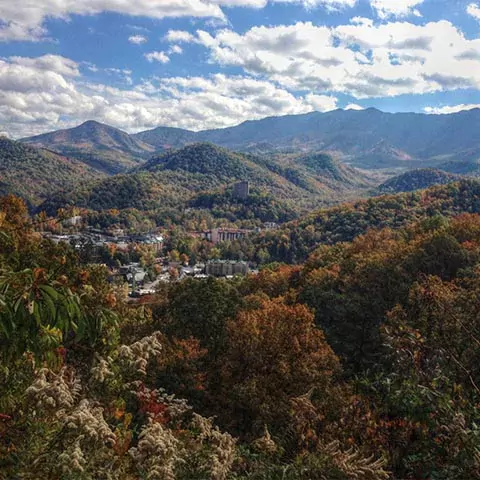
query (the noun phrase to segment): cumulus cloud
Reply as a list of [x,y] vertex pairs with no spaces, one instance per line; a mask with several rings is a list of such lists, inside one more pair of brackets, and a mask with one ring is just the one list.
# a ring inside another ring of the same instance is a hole
[[182,54],[183,52],[183,48],[178,45],[173,45],[169,48],[168,53],[171,54]]
[[[47,18],[67,19],[72,15],[92,15],[104,12],[110,12],[139,17],[148,17],[158,19],[169,17],[189,17],[209,18],[226,21],[223,7],[239,7],[262,8],[267,5],[268,0],[138,0],[131,2],[123,0],[44,0],[33,2],[24,1],[18,2],[3,0],[0,4],[0,41],[26,40],[35,41],[43,39],[47,33],[44,23]],[[269,0],[273,3],[289,3],[302,5],[307,8],[322,6],[330,10],[354,6],[358,0]]]
[[129,42],[136,45],[140,45],[145,43],[149,40],[148,39],[146,36],[142,35],[133,35],[128,38],[128,40]]
[[[245,120],[262,118],[267,116],[305,113],[315,110],[324,111],[336,108],[337,100],[333,96],[312,94],[297,96],[273,83],[244,76],[213,75],[208,77],[195,77],[155,78],[135,86],[120,88],[98,83],[93,83],[65,68],[67,64],[75,71],[76,63],[62,57],[30,59],[14,56],[12,59],[0,60],[0,122],[14,138],[32,135],[55,129],[72,127],[88,119],[95,119],[129,131],[137,131],[162,125],[168,125],[197,130],[235,125]],[[110,68],[107,73],[118,75],[129,75],[129,70]]]
[[151,63],[155,61],[165,64],[169,62],[171,60],[170,59],[166,53],[162,51],[153,51],[148,53],[144,54],[144,57]]
[[475,3],[472,3],[467,6],[467,13],[476,19],[480,21],[480,5]]
[[345,110],[355,110],[357,111],[364,110],[364,107],[360,106],[361,105],[350,103],[352,104],[348,104],[345,108]]
[[467,40],[462,32],[448,21],[431,22],[424,25],[417,25],[402,21],[397,21],[376,25],[361,18],[355,18],[351,24],[335,27],[317,26],[309,22],[269,27],[254,27],[242,34],[229,29],[220,30],[213,34],[200,30],[188,36],[175,33],[173,38],[203,45],[210,53],[210,61],[217,64],[240,67],[250,74],[276,82],[288,89],[311,91],[315,94],[329,92],[346,93],[358,98],[394,96],[405,94],[420,94],[460,88],[480,88],[480,66],[477,56],[480,51],[480,39]]
[[324,7],[328,10],[336,10],[348,7],[354,7],[358,0],[272,0],[272,3],[285,3],[300,4],[309,9],[317,7]]
[[191,43],[196,41],[196,37],[194,35],[187,31],[175,30],[169,30],[165,36],[164,38],[165,40],[170,42],[185,43]]
[[48,54],[36,58],[13,56],[8,59],[13,64],[26,66],[36,70],[49,71],[68,77],[72,77],[79,76],[80,74],[77,63],[70,59],[56,55]]
[[46,33],[43,24],[46,18],[68,19],[69,15],[88,15],[97,14],[105,11],[134,16],[141,16],[155,18],[192,16],[197,17],[211,17],[224,18],[224,14],[221,8],[222,4],[229,6],[234,0],[219,1],[215,0],[138,0],[131,2],[120,0],[44,0],[33,2],[14,2],[6,0],[0,2],[0,17],[2,23],[0,27],[0,40],[40,40]]
[[422,4],[424,0],[371,0],[371,6],[376,12],[379,17],[383,19],[393,16],[401,17],[410,15],[421,16],[420,12],[416,7],[421,4]]
[[448,114],[457,113],[461,111],[476,109],[480,109],[480,104],[460,104],[452,106],[432,107],[428,107],[424,108],[424,111],[429,114]]

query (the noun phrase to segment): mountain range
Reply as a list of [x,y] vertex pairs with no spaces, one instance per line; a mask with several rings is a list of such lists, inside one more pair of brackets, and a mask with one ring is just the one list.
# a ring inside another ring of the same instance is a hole
[[385,113],[373,108],[364,110],[337,110],[325,113],[313,112],[307,114],[265,118],[261,120],[247,121],[233,127],[195,132],[178,128],[162,127],[130,135],[120,130],[97,122],[89,121],[77,127],[23,139],[24,142],[56,151],[62,154],[74,157],[105,173],[118,173],[142,163],[153,154],[199,142],[209,142],[232,150],[259,154],[311,152],[326,152],[351,165],[367,169],[440,167],[453,161],[474,162],[480,159],[480,108],[447,115],[432,115],[413,113]]
[[231,195],[230,185],[243,180],[250,181],[254,194],[248,208],[263,212],[261,218],[267,218],[264,212],[270,208],[281,213],[274,218],[289,218],[322,206],[386,192],[408,191],[453,181],[460,175],[476,176],[480,174],[480,108],[449,115],[428,115],[408,113],[393,114],[368,109],[361,111],[337,111],[277,117],[245,122],[235,127],[198,132],[166,127],[161,127],[132,135],[113,127],[90,120],[76,127],[15,141],[2,138],[0,142],[0,193],[14,193],[25,198],[32,208],[43,209],[54,215],[57,208],[73,205],[91,210],[128,209],[149,212],[181,211],[191,208],[202,208],[211,211],[214,204],[216,213],[234,219],[240,209],[247,218],[246,204],[240,207]]
[[216,202],[222,199],[230,203],[228,188],[237,181],[251,181],[253,193],[267,195],[279,203],[283,203],[286,209],[294,207],[296,211],[308,211],[313,207],[332,203],[358,196],[358,191],[366,191],[374,186],[374,182],[366,175],[324,154],[317,155],[268,158],[233,152],[209,143],[190,145],[152,157],[149,161],[129,172],[94,181],[79,182],[69,190],[64,190],[52,196],[40,208],[53,215],[58,208],[73,205],[91,210],[126,209],[132,208],[144,211],[156,211],[168,209],[182,209],[196,204],[195,197],[207,193],[215,197]]
[[128,134],[118,129],[95,121],[88,121],[74,128],[61,130],[23,139],[22,141],[33,146],[47,148],[63,155],[76,158],[99,172],[107,174],[115,174],[129,169],[148,159],[154,153],[155,148]]

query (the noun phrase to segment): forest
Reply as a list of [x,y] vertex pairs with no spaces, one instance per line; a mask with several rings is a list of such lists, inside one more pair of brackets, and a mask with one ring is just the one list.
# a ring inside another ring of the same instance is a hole
[[[112,479],[228,479],[443,480],[480,478],[480,357],[480,214],[455,211],[479,196],[464,196],[466,186],[454,186],[403,198],[403,220],[384,223],[365,205],[359,214],[352,206],[338,207],[328,241],[319,241],[298,265],[271,264],[255,275],[229,280],[187,280],[160,285],[156,294],[128,304],[124,287],[110,283],[106,266],[85,263],[75,250],[65,243],[55,244],[37,234],[39,218],[31,218],[23,201],[11,195],[0,200],[0,478],[83,480]],[[323,212],[304,221],[329,224]],[[431,205],[430,216],[418,214]]]

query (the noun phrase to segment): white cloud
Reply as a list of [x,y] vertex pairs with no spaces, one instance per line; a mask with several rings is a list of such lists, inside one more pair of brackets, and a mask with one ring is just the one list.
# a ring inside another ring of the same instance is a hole
[[126,15],[156,18],[193,16],[191,17],[208,17],[225,18],[220,5],[228,5],[232,0],[219,1],[207,0],[136,0],[131,2],[123,0],[53,0],[25,1],[16,2],[8,0],[1,0],[0,5],[0,18],[2,22],[0,29],[0,40],[40,40],[46,33],[43,24],[46,18],[54,18],[67,19],[71,15],[91,15],[103,12],[112,12]]
[[344,8],[349,7],[354,7],[358,0],[272,0],[272,3],[285,3],[300,4],[305,8],[309,9],[317,7],[324,7],[328,10],[335,10]]
[[410,15],[421,16],[420,12],[415,7],[423,3],[424,0],[370,0],[372,8],[374,9],[379,17],[383,19],[393,16],[401,17]]
[[131,77],[132,71],[128,69],[110,68],[105,68],[101,70],[103,71],[109,75],[117,76],[120,80],[129,85],[133,85],[133,81]]
[[148,38],[146,36],[142,35],[133,35],[128,38],[128,41],[133,44],[138,45],[146,43],[148,40]]
[[47,54],[36,58],[14,56],[9,58],[9,61],[14,64],[21,65],[44,71],[52,71],[58,74],[68,77],[72,77],[79,76],[78,64],[72,60],[58,55]]
[[165,36],[165,40],[170,42],[187,43],[191,43],[196,41],[196,37],[194,35],[187,31],[175,30],[169,30]]
[[154,51],[146,54],[144,54],[144,57],[151,63],[155,61],[165,64],[169,62],[170,58],[162,51]]
[[[0,60],[0,125],[8,126],[8,132],[14,137],[28,136],[52,130],[74,126],[88,119],[94,119],[130,131],[137,131],[162,125],[169,125],[197,130],[235,125],[245,120],[262,118],[267,116],[305,113],[315,110],[325,111],[336,108],[336,98],[328,95],[313,95],[295,96],[287,90],[268,81],[242,76],[213,75],[209,77],[173,78],[157,78],[135,86],[122,89],[103,84],[87,82],[84,78],[71,75],[64,63],[74,68],[76,63],[62,57],[48,63],[52,68],[47,68],[45,59],[26,59],[17,57],[7,60]],[[130,70],[112,68],[104,70],[113,75],[129,75]]]
[[182,54],[183,52],[183,48],[178,45],[172,45],[169,50],[168,53],[171,54]]
[[269,3],[289,3],[301,5],[306,8],[324,7],[328,10],[335,10],[347,7],[353,7],[359,0],[137,0],[133,1],[119,0],[52,0],[24,1],[16,2],[9,0],[0,0],[0,41],[26,40],[37,41],[44,39],[47,34],[44,23],[47,18],[54,18],[67,20],[71,15],[92,15],[104,12],[110,12],[138,17],[146,17],[158,19],[169,17],[192,17],[216,19],[225,22],[226,18],[223,7],[238,7],[263,8]]
[[431,22],[424,25],[419,25],[398,21],[377,25],[360,18],[354,18],[352,24],[335,27],[315,26],[310,22],[270,27],[253,27],[242,35],[226,28],[213,34],[199,30],[193,38],[189,37],[188,41],[199,43],[210,51],[210,62],[239,67],[251,74],[277,82],[286,89],[306,91],[316,94],[336,92],[348,94],[358,98],[384,97],[405,94],[419,94],[463,88],[480,88],[480,39],[467,40],[462,32],[448,21]]
[[333,110],[337,108],[337,98],[332,96],[322,95],[317,95],[309,93],[305,97],[305,102],[313,107],[317,111],[323,112]]
[[361,105],[350,103],[352,104],[348,104],[345,108],[345,110],[355,110],[357,111],[364,110],[364,107],[360,106]]
[[427,107],[423,110],[429,114],[448,114],[457,113],[461,111],[476,109],[480,109],[480,104],[461,104],[452,106],[434,107]]
[[478,4],[472,3],[467,6],[467,13],[476,19],[480,21],[480,5]]

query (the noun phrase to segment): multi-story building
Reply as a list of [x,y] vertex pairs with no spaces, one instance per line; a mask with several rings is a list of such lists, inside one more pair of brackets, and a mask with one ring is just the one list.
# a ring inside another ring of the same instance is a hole
[[249,272],[249,268],[247,263],[242,261],[218,260],[212,260],[206,263],[206,274],[211,276],[218,277],[227,277],[237,275],[245,275]]
[[248,198],[249,194],[249,182],[247,181],[242,181],[244,182],[240,182],[233,185],[233,196],[236,198],[242,199],[244,200]]
[[191,232],[191,235],[197,238],[202,238],[215,243],[226,241],[231,241],[241,239],[245,237],[250,234],[252,230],[241,229],[231,228],[214,228],[214,229],[201,232]]

